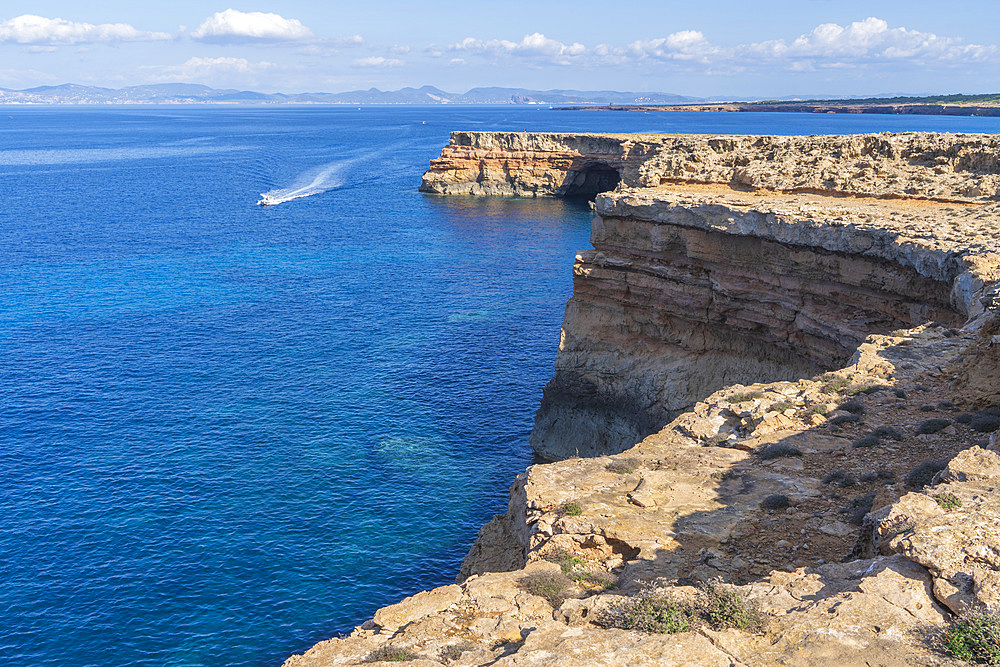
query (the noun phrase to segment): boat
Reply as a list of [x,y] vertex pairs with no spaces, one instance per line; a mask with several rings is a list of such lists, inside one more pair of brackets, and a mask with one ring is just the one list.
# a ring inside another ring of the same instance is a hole
[[257,205],[262,206],[270,206],[278,203],[275,198],[267,194],[261,193],[261,200],[257,202]]

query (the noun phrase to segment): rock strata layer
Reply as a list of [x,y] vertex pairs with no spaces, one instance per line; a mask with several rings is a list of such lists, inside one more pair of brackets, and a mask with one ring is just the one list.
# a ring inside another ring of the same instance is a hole
[[[461,567],[458,584],[423,592],[385,609],[346,638],[330,640],[288,660],[285,667],[355,664],[405,652],[413,665],[956,665],[931,639],[956,614],[978,606],[1000,611],[1000,265],[999,142],[995,137],[921,134],[838,137],[729,137],[457,133],[423,180],[425,191],[464,194],[562,195],[614,186],[596,198],[591,250],[578,254],[556,368],[536,420],[532,445],[556,462],[531,466],[511,486],[508,510],[485,526]],[[664,635],[617,628],[615,611],[642,595],[657,594],[681,604],[698,599],[709,584],[743,598],[764,616],[760,627],[726,628],[702,618],[683,633]]]
[[593,174],[614,170],[620,180],[612,191],[596,195],[591,251],[579,253],[574,270],[574,296],[567,306],[555,375],[546,388],[531,437],[532,447],[546,459],[620,453],[714,390],[735,383],[799,378],[842,365],[865,336],[934,321],[956,327],[981,311],[983,286],[997,276],[995,225],[1000,184],[1000,139],[990,135],[889,134],[817,137],[599,135],[595,134],[457,133],[425,175],[422,190],[446,194],[565,195]]

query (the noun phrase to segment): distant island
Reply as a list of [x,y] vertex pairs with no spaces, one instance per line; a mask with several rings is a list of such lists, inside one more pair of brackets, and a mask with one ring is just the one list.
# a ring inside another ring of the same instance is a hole
[[824,99],[793,101],[773,100],[742,102],[662,104],[609,104],[604,106],[582,105],[559,107],[560,110],[662,111],[729,112],[774,112],[898,114],[974,116],[1000,116],[1000,94],[983,94],[971,95],[958,94],[945,96],[860,98],[856,99]]
[[700,102],[705,100],[670,93],[642,92],[554,90],[542,91],[518,88],[488,87],[474,88],[464,93],[451,93],[432,86],[385,91],[374,88],[337,93],[309,92],[295,94],[271,93],[231,89],[215,89],[204,85],[183,83],[170,83],[126,87],[118,89],[70,84],[37,87],[21,90],[0,89],[0,104],[66,105],[171,104],[260,104],[337,104],[352,105],[375,104],[541,104],[547,105],[676,104]]

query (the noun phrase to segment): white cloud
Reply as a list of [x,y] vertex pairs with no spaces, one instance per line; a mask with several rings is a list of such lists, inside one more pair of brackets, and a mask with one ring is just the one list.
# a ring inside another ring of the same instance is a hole
[[789,42],[776,40],[744,45],[737,49],[737,55],[767,59],[799,61],[804,60],[842,62],[846,61],[897,60],[945,61],[985,59],[997,52],[996,47],[964,43],[962,39],[942,36],[901,27],[890,28],[887,22],[878,18],[870,17],[844,26],[832,23],[823,24]]
[[128,24],[121,23],[97,25],[83,22],[75,22],[57,18],[52,19],[35,15],[26,14],[7,20],[0,21],[0,42],[11,42],[28,45],[62,45],[99,42],[105,43],[120,42],[166,40],[172,38],[168,33],[140,31]]
[[355,66],[364,67],[394,67],[403,65],[403,61],[398,59],[390,58],[386,58],[382,56],[374,56],[370,57],[355,59],[353,62]]
[[[901,27],[892,27],[884,20],[872,17],[843,26],[831,23],[819,25],[811,31],[790,40],[783,39],[723,46],[714,44],[699,30],[682,30],[660,38],[640,40],[624,45],[602,44],[590,47],[578,43],[566,44],[537,33],[528,34],[519,42],[497,39],[483,40],[470,37],[446,49],[451,55],[460,52],[487,57],[515,56],[542,64],[593,66],[644,64],[648,66],[667,66],[671,69],[709,73],[731,73],[757,67],[783,67],[795,71],[809,71],[819,68],[848,67],[887,62],[909,62],[922,65],[939,64],[958,64],[976,60],[981,61],[997,56],[999,48],[989,45],[968,44],[958,37],[946,37]],[[446,52],[432,45],[426,50],[433,57],[443,57]]]
[[216,13],[209,17],[191,34],[193,38],[201,41],[220,43],[247,42],[289,42],[313,40],[313,33],[297,19],[289,19],[273,13],[253,12],[243,12],[231,9]]
[[228,78],[237,78],[254,76],[278,66],[273,63],[262,61],[254,63],[244,58],[226,57],[191,57],[181,65],[163,66],[147,66],[142,69],[152,70],[154,80],[164,82],[206,81],[215,80],[221,77]]
[[479,54],[494,56],[513,55],[531,59],[537,59],[549,61],[558,64],[570,64],[574,59],[587,53],[586,47],[579,43],[567,44],[548,38],[542,33],[535,32],[524,36],[519,42],[498,39],[484,40],[475,39],[471,37],[449,47],[450,51],[466,51]]
[[653,60],[694,61],[707,63],[723,54],[723,50],[710,44],[701,31],[685,30],[673,33],[664,38],[635,41],[623,48],[618,48],[608,45],[599,45],[594,53],[600,57],[619,61],[652,59]]

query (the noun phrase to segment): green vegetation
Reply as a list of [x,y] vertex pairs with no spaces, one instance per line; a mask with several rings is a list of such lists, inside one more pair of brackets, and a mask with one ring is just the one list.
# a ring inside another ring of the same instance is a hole
[[762,500],[760,507],[765,510],[779,510],[787,508],[790,506],[790,500],[787,496],[780,494],[772,494]]
[[858,526],[862,526],[865,516],[872,510],[877,494],[872,492],[861,496],[854,498],[843,508],[842,512],[847,515],[848,523]]
[[852,413],[839,415],[830,419],[828,423],[831,425],[837,426],[846,424],[859,423],[863,421],[863,417],[861,415]]
[[881,440],[877,437],[873,435],[869,435],[855,440],[852,444],[852,448],[869,448],[874,447],[880,444]]
[[572,502],[567,502],[560,507],[560,511],[564,514],[570,516],[580,516],[582,513],[582,507],[578,503]]
[[938,505],[947,510],[956,509],[962,506],[962,502],[956,495],[949,493],[944,493],[933,496]]
[[758,390],[754,392],[747,392],[735,394],[730,398],[730,403],[741,403],[762,398],[764,394]]
[[1000,104],[1000,93],[994,94],[961,94],[926,96],[910,96],[834,99],[812,99],[800,101],[787,101],[771,100],[750,103],[753,104],[808,104],[815,103],[848,105],[865,104],[890,104],[894,105],[909,104],[966,105],[993,105]]
[[908,474],[904,480],[905,486],[912,490],[918,490],[930,484],[933,478],[936,474],[947,466],[947,460],[930,460],[921,463]]
[[871,436],[881,439],[885,439],[887,438],[896,441],[902,441],[904,437],[903,433],[893,427],[887,426],[881,426],[872,431]]
[[607,471],[618,474],[631,474],[639,467],[639,461],[632,459],[619,459],[614,461],[607,466]]
[[940,432],[949,426],[952,422],[949,419],[936,418],[932,419],[926,420],[919,425],[917,430],[918,434],[932,434]]
[[476,648],[476,645],[470,642],[464,641],[456,644],[443,647],[439,653],[440,661],[445,664],[449,664],[454,661],[459,659],[464,652]]
[[849,380],[845,378],[836,378],[826,383],[821,389],[821,392],[826,393],[837,393],[851,384]]
[[774,443],[761,449],[757,452],[762,460],[771,460],[784,457],[797,457],[803,455],[802,451],[792,446],[781,443]]
[[763,629],[764,621],[763,614],[739,592],[731,589],[724,589],[718,584],[710,583],[703,585],[698,605],[700,613],[714,630],[736,629],[748,632],[759,632]]
[[606,627],[640,631],[649,633],[672,634],[691,631],[696,619],[695,610],[689,606],[676,601],[662,594],[651,592],[644,592],[605,612],[600,619],[600,624]]
[[566,597],[566,591],[573,582],[564,574],[542,573],[530,574],[521,581],[522,588],[530,593],[545,598],[554,608],[559,606]]
[[865,483],[869,483],[877,481],[882,481],[888,483],[895,481],[895,475],[893,471],[887,468],[883,468],[876,471],[870,471],[861,476],[860,482]]
[[980,612],[967,615],[954,621],[941,637],[942,646],[949,655],[965,661],[980,664],[1000,664],[1000,618],[997,614]]
[[569,574],[574,568],[586,565],[586,561],[584,559],[574,556],[564,549],[560,549],[545,556],[545,560],[558,564],[563,574]]
[[1000,416],[993,415],[984,411],[973,416],[968,425],[977,432],[990,433],[997,431],[1000,427]]
[[380,662],[402,662],[415,660],[418,656],[406,648],[383,645],[368,655],[363,661],[367,663]]
[[824,477],[821,483],[835,485],[841,488],[847,488],[855,486],[857,483],[854,477],[842,470],[835,470]]
[[781,412],[797,407],[796,404],[788,401],[784,401],[775,404],[770,407],[770,410]]
[[838,407],[838,409],[854,414],[863,414],[865,410],[864,404],[856,400],[849,400],[842,403]]
[[806,410],[806,415],[813,414],[826,414],[829,410],[829,406],[824,403],[820,403],[812,406]]

